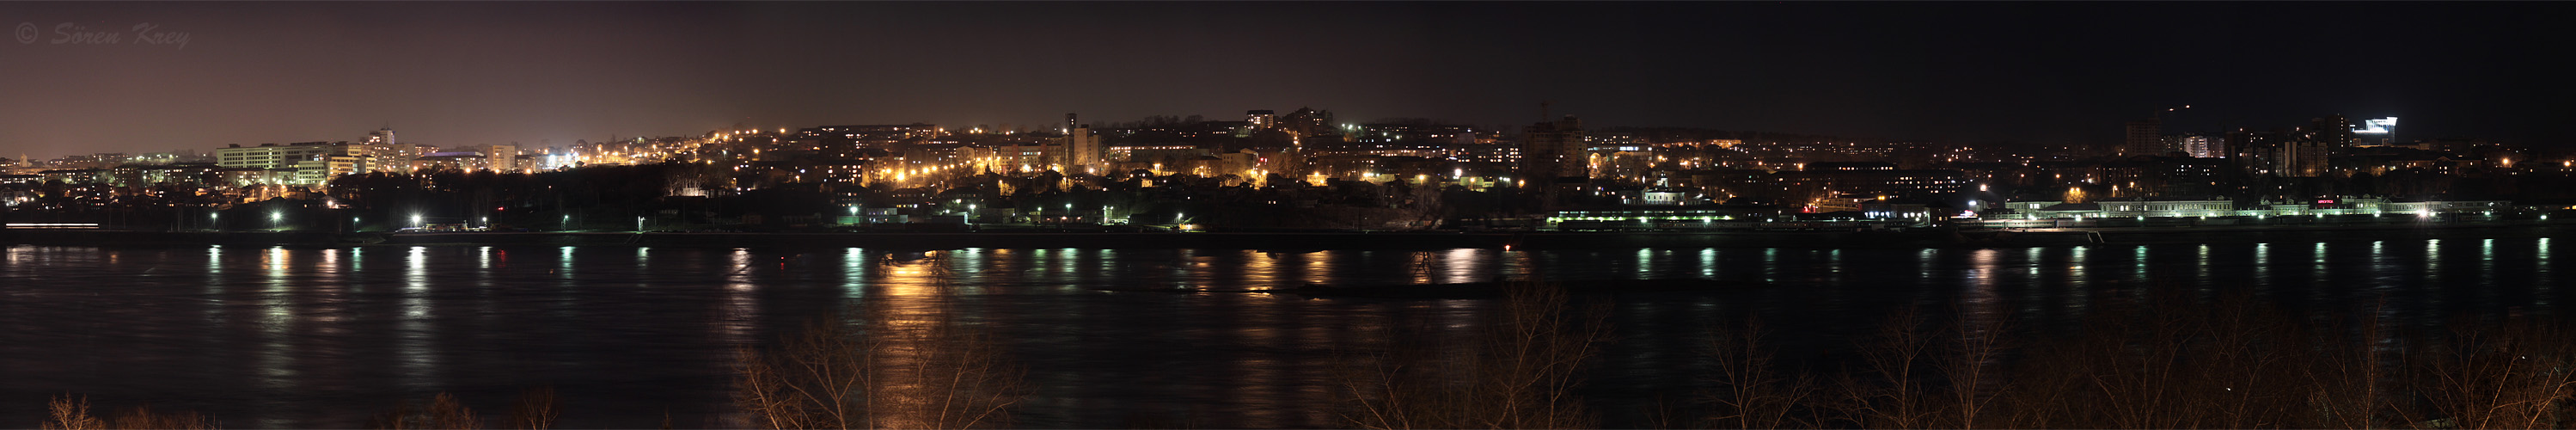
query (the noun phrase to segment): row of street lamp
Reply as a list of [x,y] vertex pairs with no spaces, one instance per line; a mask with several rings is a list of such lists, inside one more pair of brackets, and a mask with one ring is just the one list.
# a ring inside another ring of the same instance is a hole
[[[972,219],[979,207],[975,204],[967,204],[968,211],[961,219],[962,224],[972,225]],[[280,229],[283,219],[283,212],[270,212],[271,230]],[[426,227],[424,216],[415,214],[410,217],[411,225],[419,227]],[[635,231],[640,232],[644,231],[647,217],[637,216]],[[1104,205],[1102,219],[1110,219],[1114,206]],[[852,216],[860,216],[860,206],[852,205],[848,209]],[[220,213],[209,213],[209,221],[219,225]],[[1184,214],[1176,213],[1174,223],[1179,225],[1186,219]],[[351,226],[358,225],[362,219],[358,217],[352,217]],[[486,226],[490,226],[488,217],[481,217],[481,223]],[[1064,204],[1065,211],[1071,213],[1072,204]],[[564,215],[564,221],[568,226],[572,215]],[[861,218],[862,223],[866,222],[866,218]]]

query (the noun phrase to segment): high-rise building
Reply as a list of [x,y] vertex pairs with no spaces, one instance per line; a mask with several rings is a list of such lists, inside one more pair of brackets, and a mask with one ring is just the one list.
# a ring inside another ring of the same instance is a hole
[[2299,139],[2320,143],[2332,155],[2342,155],[2357,142],[2354,126],[2345,116],[2338,114],[2313,119],[2310,126],[2300,129]]
[[2150,155],[2158,155],[2164,153],[2166,146],[2161,131],[2161,119],[2149,119],[2140,121],[2133,121],[2126,123],[2125,139],[2118,152],[2123,156]]
[[1065,173],[1081,172],[1088,174],[1101,174],[1108,173],[1107,149],[1102,143],[1100,136],[1093,134],[1091,128],[1086,124],[1076,124],[1071,127],[1064,146],[1068,153],[1067,157],[1072,165],[1067,167]]
[[2283,170],[2286,145],[2282,133],[2275,131],[2256,131],[2240,128],[2227,134],[2224,143],[2225,151],[2238,167],[2248,174],[2270,176],[2288,176]]
[[2280,171],[2282,176],[2301,177],[2314,177],[2323,176],[2327,173],[2328,159],[2334,147],[2331,142],[2322,140],[2298,139],[2289,143]]
[[1587,141],[1579,119],[1570,115],[1559,121],[1535,123],[1524,130],[1522,141],[1523,176],[1535,181],[1550,181],[1558,178],[1575,177],[1580,178],[1589,176],[1586,157]]

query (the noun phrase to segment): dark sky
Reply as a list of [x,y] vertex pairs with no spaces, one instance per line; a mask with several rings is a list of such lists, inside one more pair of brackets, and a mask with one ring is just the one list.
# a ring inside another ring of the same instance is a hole
[[[1052,124],[1071,111],[1097,122],[1166,114],[1237,118],[1247,109],[1329,108],[1349,123],[1392,117],[1430,117],[1488,126],[1536,121],[1541,99],[1594,125],[1670,125],[1940,141],[2113,142],[2123,122],[2171,106],[2196,105],[2178,120],[2185,128],[2289,127],[2321,114],[2401,117],[2401,137],[2469,136],[2549,146],[2576,139],[2576,98],[2567,83],[2572,3],[1250,3],[0,3],[0,24],[36,30],[31,43],[0,39],[0,155],[159,151],[269,142],[357,139],[388,122],[409,142],[462,145],[701,133],[738,124],[762,127],[918,122],[955,126]],[[56,43],[65,23],[116,36],[118,40]],[[137,25],[189,35],[185,47],[141,41]]]

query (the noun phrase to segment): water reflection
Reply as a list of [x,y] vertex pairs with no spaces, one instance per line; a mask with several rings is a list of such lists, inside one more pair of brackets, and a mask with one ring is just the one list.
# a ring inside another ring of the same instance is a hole
[[[1623,365],[1601,374],[1604,397],[1690,395],[1691,342],[1711,322],[1759,314],[1802,352],[1833,348],[1903,306],[2037,328],[2080,322],[2096,294],[2165,288],[2283,295],[2301,310],[2372,308],[2412,325],[2460,313],[2564,314],[2551,238],[1996,249],[1884,249],[1714,248],[1582,251],[1452,249],[1420,252],[1185,250],[987,249],[898,253],[856,248],[811,251],[618,247],[386,247],[315,249],[216,247],[158,252],[74,247],[10,247],[0,271],[0,336],[0,395],[39,399],[44,393],[148,394],[254,427],[352,427],[365,424],[348,414],[443,390],[500,396],[534,382],[553,383],[590,411],[566,417],[566,427],[655,426],[666,409],[681,423],[707,422],[726,410],[726,359],[734,346],[767,342],[805,318],[837,312],[884,340],[886,359],[905,364],[962,352],[930,335],[944,328],[984,329],[1028,367],[1035,392],[1018,425],[1032,427],[1123,427],[1139,413],[1211,427],[1339,427],[1328,407],[1333,360],[1344,349],[1381,341],[1385,329],[1419,327],[1454,335],[1469,332],[1490,303],[1480,300],[1360,300],[1230,292],[1297,284],[1458,283],[1534,278],[1570,281],[1680,278],[1772,281],[1776,286],[1691,295],[1620,295],[1614,319],[1627,340],[1603,352]],[[906,397],[926,397],[948,390],[925,373],[888,379]],[[30,410],[0,410],[0,422],[33,422]],[[1125,287],[1178,285],[1204,292],[1141,292]],[[890,412],[889,419],[918,424],[932,420]],[[96,327],[130,328],[135,334],[107,334]]]

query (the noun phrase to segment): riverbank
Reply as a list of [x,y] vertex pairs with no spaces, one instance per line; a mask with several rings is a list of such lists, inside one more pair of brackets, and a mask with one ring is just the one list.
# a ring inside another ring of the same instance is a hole
[[1426,250],[1464,248],[1541,249],[1728,248],[1885,248],[2070,246],[2100,244],[2232,243],[2505,238],[2576,236],[2576,224],[2445,224],[2302,226],[2137,227],[2004,230],[1922,230],[1903,232],[1236,232],[1149,233],[935,232],[799,233],[454,232],[430,233],[219,232],[162,232],[91,230],[0,230],[0,243],[31,245],[181,246],[208,245],[329,247],[377,245],[482,245],[744,247],[851,247],[907,249],[1016,248],[1249,249],[1288,251],[1339,249],[1378,250]]

